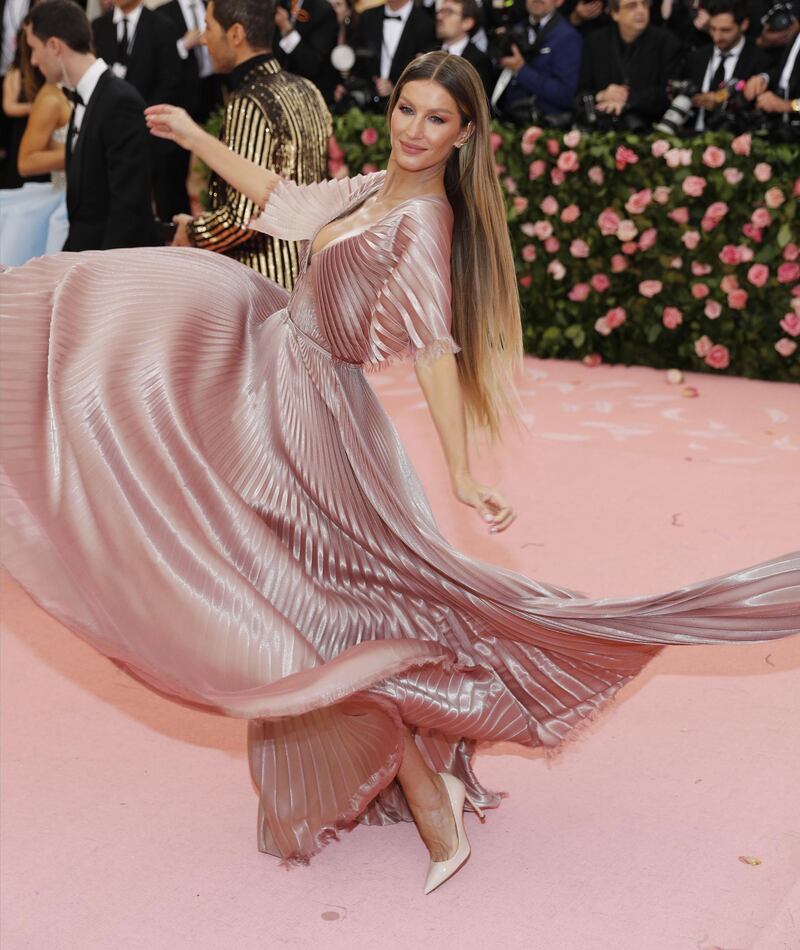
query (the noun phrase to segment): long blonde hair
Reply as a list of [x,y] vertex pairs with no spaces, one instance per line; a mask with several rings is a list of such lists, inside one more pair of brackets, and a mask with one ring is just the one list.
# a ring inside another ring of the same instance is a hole
[[476,69],[462,57],[437,50],[414,58],[399,77],[388,106],[389,118],[406,83],[418,80],[434,80],[447,90],[458,106],[463,126],[473,122],[474,132],[460,149],[454,149],[445,169],[445,188],[454,213],[451,256],[452,298],[452,335],[461,348],[456,360],[469,421],[487,429],[493,438],[499,434],[503,413],[513,414],[516,407],[514,376],[522,361],[522,334],[515,268],[505,210],[491,147],[491,125],[485,90]]

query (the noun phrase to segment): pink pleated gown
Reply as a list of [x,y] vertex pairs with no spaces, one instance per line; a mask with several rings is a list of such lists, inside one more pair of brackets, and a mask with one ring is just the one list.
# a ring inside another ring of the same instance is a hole
[[397,782],[402,721],[411,726],[430,765],[459,774],[479,803],[492,807],[500,797],[479,786],[469,758],[476,740],[505,740],[554,748],[668,644],[731,643],[780,637],[800,630],[800,553],[658,596],[599,601],[467,558],[444,541],[397,434],[366,382],[363,369],[458,350],[449,333],[451,208],[445,199],[428,195],[403,202],[372,226],[347,234],[311,256],[310,241],[324,224],[353,210],[380,187],[384,173],[302,187],[281,182],[253,227],[306,245],[304,269],[292,295],[236,262],[196,249],[130,249],[43,257],[1,276],[3,563],[43,608],[148,684],[173,697],[248,719],[250,768],[259,790],[259,848],[292,861],[306,861],[339,829],[355,821],[383,823],[411,817]]

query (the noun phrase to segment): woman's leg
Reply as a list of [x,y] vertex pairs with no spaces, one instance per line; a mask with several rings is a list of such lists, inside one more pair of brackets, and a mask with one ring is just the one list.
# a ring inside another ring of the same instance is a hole
[[433,861],[443,861],[454,855],[458,842],[456,827],[448,796],[441,780],[436,773],[427,766],[410,732],[405,728],[403,761],[397,775],[420,834],[429,851]]

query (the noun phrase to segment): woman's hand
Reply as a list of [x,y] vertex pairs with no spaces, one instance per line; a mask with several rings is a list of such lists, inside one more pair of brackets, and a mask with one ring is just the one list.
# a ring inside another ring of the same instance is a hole
[[472,476],[463,476],[453,481],[453,489],[456,496],[461,502],[476,509],[487,524],[491,533],[496,533],[507,529],[517,516],[502,494],[496,490],[478,483]]
[[158,104],[146,108],[144,113],[149,130],[154,136],[174,141],[183,148],[189,151],[193,150],[198,139],[202,134],[202,130],[190,117],[184,109],[169,104]]

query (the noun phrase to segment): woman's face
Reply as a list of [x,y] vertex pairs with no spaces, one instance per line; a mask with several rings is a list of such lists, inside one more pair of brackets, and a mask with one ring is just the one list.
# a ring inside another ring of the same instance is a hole
[[463,126],[456,102],[443,86],[433,80],[412,80],[403,86],[390,119],[390,133],[393,158],[400,167],[409,171],[421,171],[446,163],[456,145],[462,143],[468,135],[467,127]]

